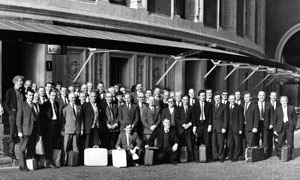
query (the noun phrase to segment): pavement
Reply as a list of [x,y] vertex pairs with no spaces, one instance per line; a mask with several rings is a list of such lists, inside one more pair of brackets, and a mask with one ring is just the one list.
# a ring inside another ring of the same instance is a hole
[[86,167],[82,166],[76,167],[65,167],[54,169],[40,169],[35,171],[23,172],[19,171],[16,167],[4,167],[0,168],[0,180],[7,180],[14,179],[12,180],[24,179],[41,180],[39,179],[48,180],[56,179],[63,180],[86,179],[98,179],[121,180],[125,179],[136,180],[144,179],[145,180],[151,179],[152,180],[159,179],[186,180],[184,179],[193,180],[193,179],[197,180],[201,179],[210,180],[222,179],[227,180],[235,180],[239,179],[244,180],[270,180],[268,179],[277,180],[300,180],[300,130],[295,132],[295,143],[294,160],[283,162],[274,156],[266,160],[253,163],[247,163],[243,161],[234,162],[226,161],[223,163],[218,162],[210,163],[197,163],[193,162],[189,163],[180,163],[176,165],[169,165],[169,164],[150,166],[144,166],[124,168],[116,168],[111,166],[105,167]]

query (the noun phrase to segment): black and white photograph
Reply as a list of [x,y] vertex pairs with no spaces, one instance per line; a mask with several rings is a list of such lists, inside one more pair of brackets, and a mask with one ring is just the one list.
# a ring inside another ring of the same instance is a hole
[[300,94],[300,1],[292,0],[38,0],[0,0],[0,180],[86,180],[92,179],[123,180],[215,180],[219,179],[232,180],[300,180]]

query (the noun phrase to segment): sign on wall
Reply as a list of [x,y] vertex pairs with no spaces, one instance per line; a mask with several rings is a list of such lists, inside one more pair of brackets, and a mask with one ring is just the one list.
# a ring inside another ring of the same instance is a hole
[[67,49],[66,46],[60,45],[53,45],[49,44],[51,45],[47,45],[47,54],[56,55],[60,55],[65,54],[67,53]]

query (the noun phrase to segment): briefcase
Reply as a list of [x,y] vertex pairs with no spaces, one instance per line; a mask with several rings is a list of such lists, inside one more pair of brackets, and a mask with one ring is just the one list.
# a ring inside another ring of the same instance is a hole
[[127,167],[127,158],[126,151],[121,149],[122,150],[112,150],[112,162],[113,166],[119,168],[123,167]]
[[181,163],[185,163],[188,162],[189,155],[188,157],[189,153],[188,155],[188,150],[186,146],[182,147],[181,146],[180,152],[180,156],[179,160]]
[[290,160],[291,154],[291,149],[290,145],[284,145],[281,150],[281,158],[282,162],[286,162]]
[[79,164],[78,160],[79,156],[79,153],[74,151],[69,151],[68,154],[68,166],[78,166]]
[[199,159],[200,163],[204,163],[207,162],[206,146],[203,144],[199,146]]
[[47,163],[46,159],[44,155],[36,155],[37,160],[36,158],[37,162],[37,167],[38,169],[45,168],[47,167]]
[[37,170],[37,160],[35,159],[27,159],[26,161],[26,165],[29,170]]
[[245,154],[245,158],[246,162],[255,162],[260,161],[265,159],[264,147],[249,147],[247,148],[246,149]]
[[54,163],[56,167],[61,167],[61,150],[59,149],[54,149],[53,152],[53,163]]
[[87,166],[107,166],[108,164],[108,150],[104,148],[100,148],[97,146],[92,147],[94,148],[88,148],[84,150],[84,165]]
[[144,165],[148,165],[149,166],[153,165],[154,150],[152,149],[147,149],[145,150],[144,161]]

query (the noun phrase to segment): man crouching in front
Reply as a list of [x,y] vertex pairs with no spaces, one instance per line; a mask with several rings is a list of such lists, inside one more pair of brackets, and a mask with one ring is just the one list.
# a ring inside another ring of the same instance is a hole
[[160,127],[155,130],[148,140],[145,146],[145,148],[149,148],[149,144],[152,144],[155,139],[157,138],[157,149],[158,147],[157,155],[155,158],[158,164],[159,163],[168,163],[177,164],[177,160],[178,148],[179,140],[178,135],[176,130],[172,128],[170,128],[170,120],[168,119],[163,119],[162,124],[163,122],[163,127]]

